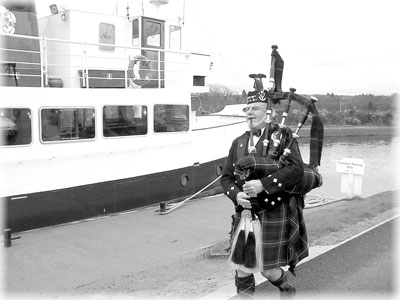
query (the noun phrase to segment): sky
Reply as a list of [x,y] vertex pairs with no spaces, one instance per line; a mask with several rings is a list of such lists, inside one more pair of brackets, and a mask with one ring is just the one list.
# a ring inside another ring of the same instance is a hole
[[213,0],[197,0],[192,2],[192,7],[198,12],[197,17],[204,21],[204,26],[210,35],[210,39],[216,50],[213,54],[215,71],[224,70],[226,78],[225,82],[248,90],[252,85],[247,76],[251,73],[269,73],[271,45],[278,44],[278,50],[285,62],[283,77],[283,89],[287,90],[291,87],[295,87],[299,93],[318,94],[330,93],[352,95],[366,93],[389,95],[399,91],[398,60],[396,67],[395,62],[399,55],[398,37],[398,11],[394,1],[359,1],[351,0],[317,1],[311,0],[291,1],[249,0],[243,1]]
[[[333,93],[337,95],[355,95],[362,94],[389,95],[399,92],[400,80],[398,75],[399,65],[398,5],[396,0],[296,0],[170,0],[169,4],[161,8],[166,10],[173,10],[185,19],[184,47],[195,52],[205,52],[211,54],[214,68],[206,82],[220,84],[239,92],[252,89],[253,81],[247,76],[252,73],[263,73],[269,76],[271,45],[278,45],[278,50],[285,62],[282,84],[283,91],[293,87],[301,94],[320,94]],[[38,0],[36,6],[39,17],[49,13],[48,5],[54,3],[63,3],[66,7],[76,5],[97,7],[109,5],[110,1]],[[139,0],[124,0],[132,3]]]

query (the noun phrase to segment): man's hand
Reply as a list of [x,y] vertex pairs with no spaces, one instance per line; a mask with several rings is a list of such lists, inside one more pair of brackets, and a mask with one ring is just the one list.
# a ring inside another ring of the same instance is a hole
[[246,182],[243,186],[243,192],[250,195],[256,195],[260,193],[264,190],[264,188],[260,180],[253,180]]
[[250,196],[243,192],[239,192],[236,197],[237,204],[243,206],[241,207],[251,209],[251,204],[249,200],[246,200],[250,198]]

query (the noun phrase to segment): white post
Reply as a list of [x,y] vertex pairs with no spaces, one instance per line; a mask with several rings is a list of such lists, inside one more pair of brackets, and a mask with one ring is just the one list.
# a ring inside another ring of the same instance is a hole
[[[161,88],[161,52],[159,49],[158,54],[158,88]],[[165,58],[165,53],[164,56]]]
[[41,69],[41,87],[46,87],[48,84],[48,80],[47,61],[47,41],[43,36],[42,41],[42,50]]
[[84,42],[81,44],[83,63],[83,81],[86,86],[85,86],[88,90],[89,86],[89,82],[88,65],[87,48],[86,42]]

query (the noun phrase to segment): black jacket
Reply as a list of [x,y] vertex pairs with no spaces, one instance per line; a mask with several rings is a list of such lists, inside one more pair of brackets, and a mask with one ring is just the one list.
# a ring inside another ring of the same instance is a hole
[[[265,190],[256,196],[258,198],[250,198],[253,207],[258,204],[258,208],[267,209],[272,209],[278,206],[280,202],[288,199],[289,194],[283,190],[289,190],[300,181],[304,175],[303,162],[299,152],[297,142],[294,142],[286,161],[286,165],[268,176],[259,178]],[[244,153],[244,157],[248,155],[249,130],[242,135],[234,140],[230,149],[229,154],[226,160],[221,179],[221,184],[225,194],[231,199],[235,206],[237,206],[236,197],[238,193],[242,191],[243,182],[234,175],[235,163],[242,157],[238,157],[238,152]],[[291,139],[291,130],[284,132],[278,152],[281,155]],[[260,138],[256,146],[257,151],[256,156],[262,156],[262,141],[264,140],[265,130],[264,133]],[[278,129],[276,126],[272,128],[272,133]],[[270,139],[269,146],[274,142]],[[245,147],[243,152],[242,147]]]

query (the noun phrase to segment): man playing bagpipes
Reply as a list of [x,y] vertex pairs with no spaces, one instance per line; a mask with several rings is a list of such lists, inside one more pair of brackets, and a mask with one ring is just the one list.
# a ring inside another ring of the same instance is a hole
[[[280,88],[283,65],[283,61],[276,50],[277,46],[273,46],[270,79],[275,85],[269,90],[264,90],[262,84],[263,74],[250,75],[255,81],[255,91],[248,92],[246,112],[248,131],[234,140],[229,151],[221,179],[221,184],[225,194],[231,199],[235,206],[235,212],[231,237],[231,249],[230,258],[232,265],[236,271],[235,282],[238,294],[243,297],[252,297],[255,290],[254,273],[259,272],[280,290],[281,294],[290,295],[295,294],[295,288],[288,282],[286,272],[280,267],[289,266],[290,271],[294,273],[294,267],[299,261],[308,256],[308,246],[306,228],[303,216],[304,195],[312,189],[321,186],[322,179],[316,168],[319,164],[322,147],[323,126],[315,107],[314,102],[294,93],[294,88],[289,92],[282,92]],[[298,132],[305,122],[310,111],[312,115],[310,165],[304,165],[297,143]],[[292,100],[307,108],[295,133],[284,125]],[[272,124],[272,105],[285,101],[287,102],[283,115],[281,124]]]

